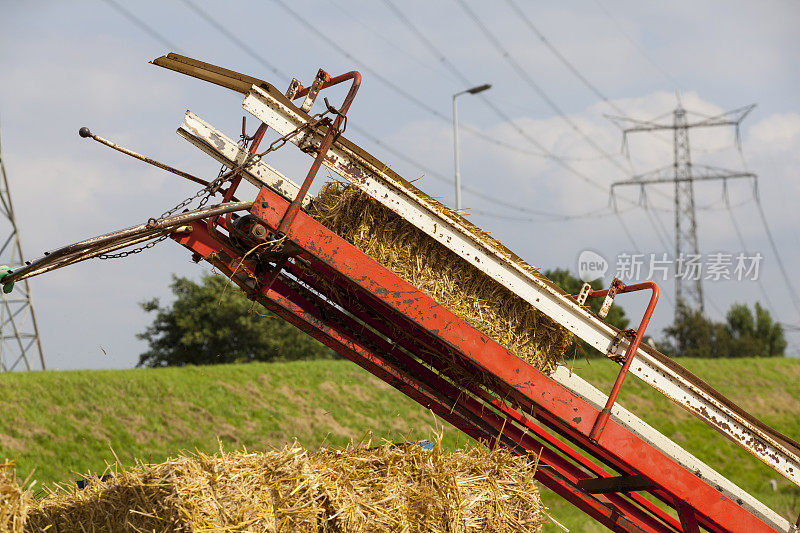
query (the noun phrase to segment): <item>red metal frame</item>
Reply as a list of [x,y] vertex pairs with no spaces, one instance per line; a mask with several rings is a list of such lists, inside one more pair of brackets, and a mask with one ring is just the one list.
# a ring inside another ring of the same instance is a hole
[[[268,290],[259,282],[259,294],[252,292],[252,296],[272,311],[377,376],[477,440],[499,441],[521,453],[536,453],[540,458],[540,467],[536,475],[539,481],[607,526],[617,531],[681,531],[675,520],[650,502],[638,495],[628,497],[620,495],[596,496],[584,494],[576,486],[577,481],[586,477],[607,474],[602,468],[580,455],[543,429],[530,422],[528,427],[523,427],[504,414],[513,412],[509,406],[496,408],[468,395],[412,358],[393,351],[383,337],[366,334],[368,343],[358,342],[337,330],[333,324],[349,321],[343,314],[324,300],[310,303],[314,296],[309,293],[302,295],[288,286],[284,278],[278,278]],[[248,289],[252,274],[246,270],[253,264],[240,264],[235,252],[211,239],[198,227],[196,233],[177,240],[206,257],[238,283]],[[352,330],[363,330],[363,325],[353,322],[348,326]],[[524,416],[516,412],[515,417],[521,421]],[[375,348],[382,348],[384,355],[379,355]],[[324,306],[324,313],[314,306]],[[630,516],[638,517],[632,522]]]
[[[651,297],[642,319],[634,337],[625,353],[623,365],[615,381],[605,406],[596,420],[590,432],[590,438],[596,440],[600,435],[610,417],[611,410],[617,398],[630,367],[634,359],[658,300],[659,296],[659,286],[653,282],[647,282],[631,285],[627,285],[617,278],[613,279],[610,289],[596,290],[588,289],[587,298],[606,297],[610,295],[612,301],[614,295],[648,289],[652,291]],[[611,300],[603,305],[611,306]]]
[[[216,227],[218,219],[193,223],[193,231],[172,238],[225,273],[248,293],[249,297],[399,390],[467,434],[490,445],[502,444],[521,454],[535,454],[540,462],[536,479],[614,531],[695,532],[701,526],[711,531],[770,531],[768,525],[612,419],[610,414],[658,300],[658,288],[653,282],[626,286],[616,278],[609,289],[589,292],[588,297],[606,296],[650,288],[651,300],[627,350],[622,367],[604,409],[598,409],[520,359],[299,210],[302,202],[341,126],[362,79],[356,71],[332,78],[321,69],[313,85],[307,88],[294,81],[290,89],[292,100],[351,79],[351,88],[323,138],[312,165],[296,197],[291,203],[264,186],[250,211],[275,233],[285,237],[297,259],[244,257]],[[654,485],[650,493],[677,511],[680,521],[638,493],[589,494],[578,487],[582,479],[637,475]],[[249,151],[252,155],[266,132],[264,123],[257,130]],[[241,177],[235,177],[223,200],[230,201]],[[275,264],[256,270],[256,263],[269,260]],[[230,218],[220,224],[230,232]],[[481,378],[480,384],[468,376]]]
[[[532,368],[424,294],[300,211],[285,233],[303,259],[288,261],[268,289],[263,275],[255,278],[255,262],[246,260],[220,236],[213,237],[198,223],[191,234],[174,237],[177,241],[213,263],[269,309],[320,340],[477,439],[501,443],[518,451],[541,454],[542,466],[537,476],[543,483],[614,531],[690,531],[689,523],[682,524],[638,494],[587,495],[576,486],[584,478],[640,474],[657,486],[650,492],[671,508],[683,505],[702,527],[714,532],[736,529],[764,531],[770,528],[740,506],[611,419],[595,440],[590,433],[601,412],[544,374]],[[269,227],[277,229],[288,210],[290,203],[267,189],[262,189],[251,211]],[[488,385],[459,383],[457,371],[491,378]],[[320,272],[328,284],[313,283],[308,271]],[[616,472],[605,470],[590,455],[613,468]],[[337,300],[337,294],[347,293],[350,299]],[[578,446],[584,453],[566,444],[561,438]],[[403,336],[397,330],[412,333]]]
[[[298,83],[293,85],[294,95],[292,99],[296,99],[307,95],[311,89],[318,91],[352,79],[351,86],[340,108],[335,111],[336,117],[328,130],[321,143],[314,161],[295,198],[286,212],[283,219],[276,229],[277,234],[282,235],[291,223],[299,210],[306,195],[332,143],[339,134],[348,111],[360,86],[361,80],[361,74],[357,71],[351,71],[333,78],[320,68],[312,87],[304,87]],[[267,124],[261,123],[252,137],[252,141],[248,151],[250,156],[254,156],[268,128]],[[241,171],[231,179],[231,183],[225,192],[222,202],[230,202],[242,179]],[[215,217],[208,220],[208,230],[214,235],[219,218]],[[243,119],[242,129],[245,136],[245,123]]]
[[[299,190],[297,195],[290,205],[276,229],[276,234],[284,235],[297,214],[308,191],[327,153],[335,138],[339,133],[348,110],[353,101],[361,83],[361,74],[357,71],[352,71],[333,78],[320,69],[319,77],[324,80],[319,90],[341,83],[348,80],[353,81],[342,105],[338,110],[332,125],[328,130],[321,143],[311,167]],[[294,98],[298,98],[308,93],[308,88],[300,88]]]

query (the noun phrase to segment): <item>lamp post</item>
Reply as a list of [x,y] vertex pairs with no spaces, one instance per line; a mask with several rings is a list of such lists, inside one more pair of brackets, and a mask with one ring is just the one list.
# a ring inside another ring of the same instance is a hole
[[456,93],[452,96],[453,110],[454,145],[455,179],[455,188],[456,210],[461,210],[461,189],[460,178],[458,140],[458,128],[457,105],[457,97],[464,94],[476,94],[486,90],[490,89],[492,85],[487,83]]

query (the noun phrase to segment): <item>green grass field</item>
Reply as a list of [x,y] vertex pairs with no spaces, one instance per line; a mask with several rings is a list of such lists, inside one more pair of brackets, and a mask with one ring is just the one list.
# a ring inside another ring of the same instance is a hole
[[[265,449],[295,439],[312,450],[323,443],[338,447],[371,433],[375,439],[399,440],[428,438],[440,422],[429,412],[348,361],[323,361],[178,368],[0,374],[0,457],[17,459],[19,476],[26,477],[32,470],[38,486],[74,479],[78,473],[102,471],[115,454],[124,465],[138,459],[157,463],[179,450],[215,451],[221,442],[225,448]],[[800,510],[800,490],[636,379],[631,377],[622,390],[622,404],[792,521]],[[800,359],[744,359],[740,360],[684,360],[680,362],[767,423],[795,439],[800,439]],[[601,531],[605,530],[553,494],[544,495],[553,516],[573,531]],[[574,370],[603,390],[608,390],[619,368],[606,360],[577,363]],[[445,424],[443,445],[450,448],[466,441],[464,437]],[[771,490],[769,479],[778,481],[778,491]]]

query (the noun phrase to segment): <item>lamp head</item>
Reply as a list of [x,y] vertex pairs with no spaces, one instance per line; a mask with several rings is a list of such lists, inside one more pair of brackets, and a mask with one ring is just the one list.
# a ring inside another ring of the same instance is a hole
[[482,92],[491,88],[493,86],[492,85],[488,83],[482,85],[471,88],[466,91],[470,94],[476,94],[480,92]]

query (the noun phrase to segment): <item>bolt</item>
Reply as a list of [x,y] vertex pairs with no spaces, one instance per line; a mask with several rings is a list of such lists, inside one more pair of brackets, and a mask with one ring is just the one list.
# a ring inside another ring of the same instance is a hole
[[250,234],[257,239],[263,239],[266,237],[267,231],[263,225],[259,224],[256,224],[251,227]]

